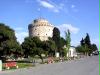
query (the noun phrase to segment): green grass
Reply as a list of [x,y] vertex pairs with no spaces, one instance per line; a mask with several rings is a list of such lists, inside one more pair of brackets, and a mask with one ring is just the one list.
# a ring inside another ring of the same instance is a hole
[[19,67],[20,68],[32,67],[35,66],[31,63],[17,63],[17,64]]

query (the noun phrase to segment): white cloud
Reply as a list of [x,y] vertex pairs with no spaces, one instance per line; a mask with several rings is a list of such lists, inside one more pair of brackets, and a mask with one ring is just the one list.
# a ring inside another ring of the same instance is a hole
[[15,32],[16,38],[17,36],[17,41],[21,44],[24,40],[24,38],[28,36],[28,32]]
[[[79,28],[74,26],[75,25],[67,24],[63,24],[56,27],[59,28],[61,36],[64,37],[65,37],[65,31],[67,31],[69,29],[71,33],[72,34],[76,34],[73,36],[79,35],[76,33],[78,33],[80,29]],[[79,41],[80,40],[71,38],[71,44],[72,46],[76,46],[79,45]]]
[[[68,14],[69,8],[67,5],[68,1],[66,0],[62,0],[58,3],[56,3],[52,0],[25,0],[26,3],[33,3],[37,2],[40,6],[45,8],[56,13],[58,13],[62,11],[63,12],[70,16],[70,14]],[[70,9],[72,9],[73,12],[78,12],[78,8],[77,10],[76,5],[72,4],[69,5],[71,6]],[[39,10],[40,8],[36,10],[40,11],[42,10]]]
[[74,12],[78,12],[78,8],[77,10],[76,5],[72,4],[71,6],[71,10]]
[[48,1],[41,0],[37,0],[37,1],[41,6],[53,11],[54,12],[59,12],[58,6],[57,8],[53,3],[46,2]]
[[80,44],[79,40],[72,40],[71,43],[72,46],[78,46]]
[[71,8],[75,8],[76,6],[75,5],[71,5]]
[[28,36],[28,32],[23,29],[25,28],[21,27],[16,27],[18,28],[14,28],[15,32],[15,36],[17,37],[17,41],[21,44],[24,40],[24,38]]
[[60,30],[62,34],[63,33],[69,29],[71,32],[72,33],[77,34],[79,32],[79,28],[75,27],[70,24],[64,24],[57,26]]
[[48,8],[52,8],[51,9],[55,7],[51,4],[45,1],[39,0],[40,4],[44,7]]

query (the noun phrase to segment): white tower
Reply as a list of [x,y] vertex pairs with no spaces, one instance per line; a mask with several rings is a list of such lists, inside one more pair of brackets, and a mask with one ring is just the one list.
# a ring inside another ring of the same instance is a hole
[[47,21],[48,20],[43,19],[39,18],[41,19],[35,19],[31,24],[30,23],[28,27],[29,31],[29,36],[31,37],[35,37],[35,36],[39,37],[41,41],[49,40],[48,39],[48,37],[52,37],[53,36],[53,32],[54,26]]

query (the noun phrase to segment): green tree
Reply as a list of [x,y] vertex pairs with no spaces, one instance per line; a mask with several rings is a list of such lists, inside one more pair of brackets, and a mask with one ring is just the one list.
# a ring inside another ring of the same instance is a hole
[[85,38],[83,39],[82,37],[82,40],[80,42],[81,46],[83,47],[85,51],[85,55],[89,55],[89,57],[91,53],[95,50],[97,50],[97,48],[95,44],[91,44],[91,42],[89,34],[87,33]]
[[81,42],[80,40],[80,46],[77,46],[76,49],[79,53],[83,53],[84,55],[88,55],[87,54],[89,50],[88,51],[88,46],[85,41],[86,41],[87,37],[84,39],[82,38]]
[[0,42],[1,42],[11,39],[17,40],[16,39],[14,30],[10,28],[11,27],[4,25],[6,24],[0,23]]
[[80,42],[81,46],[84,46],[85,44],[85,42],[83,38],[82,39]]
[[61,47],[60,42],[60,32],[58,28],[56,26],[53,30],[53,35],[52,39],[54,40],[57,47],[57,51],[60,51]]
[[80,45],[76,47],[76,51],[79,53],[81,53],[85,54],[84,46],[80,46]]
[[85,39],[84,38],[85,46],[86,48],[86,45],[88,50],[85,51],[88,53],[89,57],[92,52],[91,47],[91,43],[89,34],[87,32]]
[[5,56],[3,55],[8,56],[9,55],[10,57],[11,54],[15,54],[16,55],[20,53],[21,49],[20,44],[17,42],[14,30],[2,23],[0,23],[0,56]]
[[28,37],[24,39],[24,41],[21,46],[22,46],[22,49],[23,47],[25,57],[29,58],[28,57],[28,56],[35,57],[33,56],[38,55],[42,61],[43,63],[43,59],[42,54],[46,53],[45,52],[42,47],[42,43],[40,39],[37,37]]
[[70,46],[71,39],[70,35],[70,31],[69,30],[66,32],[65,33],[66,37],[65,35],[66,41],[66,51],[68,52],[71,45]]
[[47,42],[49,45],[49,49],[51,49],[47,52],[51,55],[54,56],[55,55],[56,47],[57,49],[55,42],[52,40],[48,40]]
[[27,37],[23,40],[25,41],[21,44],[24,54],[24,56],[27,57],[32,53],[32,49],[37,46],[36,45],[32,40],[32,38],[28,37]]
[[66,45],[66,40],[62,37],[60,37],[60,50],[61,48],[60,53],[61,58],[62,57],[66,56],[66,52],[64,48],[64,45]]
[[53,56],[55,55],[55,52],[57,48],[55,43],[52,39],[48,39],[50,40],[44,41],[42,43],[42,47],[46,52],[47,50],[48,55]]
[[60,42],[61,48],[65,47],[63,46],[66,45],[66,40],[62,37],[60,37]]
[[89,34],[87,32],[85,39],[84,40],[85,44],[86,44],[90,47],[91,47],[91,43]]
[[91,46],[91,50],[94,51],[98,50],[97,46],[95,45],[97,44],[92,44]]

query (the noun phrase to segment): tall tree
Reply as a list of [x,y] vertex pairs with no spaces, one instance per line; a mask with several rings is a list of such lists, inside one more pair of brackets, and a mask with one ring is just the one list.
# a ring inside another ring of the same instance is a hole
[[66,37],[66,45],[68,49],[70,48],[70,44],[71,40],[70,36],[70,32],[69,29],[66,33],[65,31]]
[[57,49],[55,42],[53,40],[49,40],[45,42],[49,45],[45,47],[49,48],[47,49],[48,51],[48,55],[53,56],[55,55],[56,47]]
[[84,38],[85,44],[87,44],[89,46],[91,46],[91,43],[89,34],[87,32],[85,39]]
[[0,23],[0,42],[1,42],[11,39],[16,40],[15,34],[14,30],[10,28],[11,27],[4,25],[6,24]]
[[83,38],[82,39],[80,42],[81,46],[84,46],[85,44],[85,42]]
[[86,47],[87,45],[87,50],[86,51],[90,57],[91,52],[92,54],[91,44],[90,37],[88,33],[87,32],[85,39],[84,38],[85,44]]
[[37,37],[28,37],[24,39],[24,41],[21,46],[22,46],[22,49],[23,47],[25,57],[29,58],[28,57],[28,56],[35,57],[33,56],[38,55],[42,61],[43,62],[42,54],[46,53],[45,52],[42,47],[42,43],[43,44],[39,38]]
[[92,44],[91,47],[92,51],[94,51],[98,50],[98,49],[96,45],[97,44]]
[[66,48],[67,52],[68,52],[71,45],[70,46],[71,39],[70,35],[70,31],[69,30],[66,32],[65,33],[66,37],[65,35],[66,39]]
[[21,50],[21,48],[18,42],[17,42],[14,30],[9,27],[6,25],[2,23],[0,23],[0,56],[7,55],[5,56],[10,55],[13,53],[19,53]]
[[61,47],[60,42],[60,32],[58,28],[56,26],[53,30],[53,37],[52,37],[55,42],[55,43],[57,46],[57,50],[59,51]]
[[84,46],[80,46],[80,45],[76,47],[76,51],[79,53],[81,53],[85,54],[85,51]]
[[83,47],[85,51],[84,50],[85,54],[85,55],[89,55],[89,57],[91,53],[95,50],[97,50],[97,48],[95,44],[91,44],[91,42],[89,34],[87,33],[85,38],[83,39],[82,37],[82,40],[80,42],[81,46]]
[[60,37],[60,41],[61,45],[60,43],[61,47],[65,47],[63,46],[66,45],[66,40],[62,37]]

